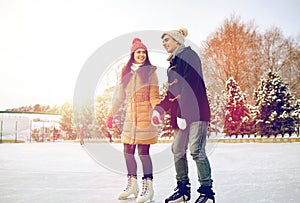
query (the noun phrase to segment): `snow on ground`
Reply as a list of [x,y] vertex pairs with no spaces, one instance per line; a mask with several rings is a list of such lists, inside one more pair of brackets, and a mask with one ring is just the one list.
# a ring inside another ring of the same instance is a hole
[[[60,202],[91,203],[97,202],[108,203],[131,203],[135,202],[134,198],[123,201],[117,200],[117,194],[125,187],[126,179],[123,173],[124,163],[120,158],[122,150],[121,144],[87,144],[83,148],[77,143],[26,143],[22,144],[0,144],[0,202],[11,203],[19,202],[44,203]],[[207,149],[212,168],[216,198],[216,203],[281,202],[299,202],[300,196],[300,143],[208,143]],[[155,203],[164,202],[164,198],[170,195],[175,187],[175,175],[170,151],[170,144],[157,144],[152,146],[151,151],[153,158],[155,173],[154,177]],[[190,157],[190,175],[192,187],[192,203],[197,197],[197,177],[193,161]]]

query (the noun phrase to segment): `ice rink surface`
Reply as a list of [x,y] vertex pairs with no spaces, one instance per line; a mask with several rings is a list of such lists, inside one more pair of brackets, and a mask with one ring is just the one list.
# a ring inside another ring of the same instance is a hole
[[[93,203],[135,203],[135,198],[121,201],[117,200],[118,193],[125,187],[126,181],[124,171],[124,162],[120,158],[122,154],[122,144],[87,144],[83,147],[77,143],[26,143],[22,144],[0,144],[0,203],[19,203],[23,202],[38,203],[82,203],[86,202]],[[208,155],[211,164],[217,203],[250,203],[266,202],[285,203],[300,202],[300,143],[208,143],[207,148]],[[176,185],[174,167],[171,163],[170,144],[157,144],[152,146],[150,150],[153,155],[154,179],[154,203],[162,203],[167,196],[171,195]],[[188,154],[190,166],[189,172],[192,186],[192,203],[199,196],[196,191],[199,186],[193,161]],[[106,147],[115,149],[116,154],[112,154]]]

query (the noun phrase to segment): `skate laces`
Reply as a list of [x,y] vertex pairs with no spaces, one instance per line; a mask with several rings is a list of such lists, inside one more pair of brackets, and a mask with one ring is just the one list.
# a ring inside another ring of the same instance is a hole
[[169,198],[176,198],[180,196],[182,196],[183,200],[187,200],[189,199],[188,195],[189,191],[189,184],[185,185],[183,184],[179,184],[175,187],[174,191],[176,192]]
[[130,191],[130,190],[133,186],[134,177],[129,176],[128,179],[127,187],[123,190],[125,191]]
[[142,189],[141,196],[145,196],[147,194],[148,190],[148,188],[147,179],[143,179],[142,182]]

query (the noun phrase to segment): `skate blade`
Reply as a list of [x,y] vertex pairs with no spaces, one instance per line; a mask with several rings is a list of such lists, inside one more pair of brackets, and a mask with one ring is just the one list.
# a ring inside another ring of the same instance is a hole
[[184,199],[182,196],[181,198],[174,200],[166,200],[165,203],[180,203],[190,201],[188,200],[184,200]]

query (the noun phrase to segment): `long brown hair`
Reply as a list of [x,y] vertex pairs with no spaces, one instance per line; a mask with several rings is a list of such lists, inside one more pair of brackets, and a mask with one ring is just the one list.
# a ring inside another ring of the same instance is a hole
[[[134,61],[134,51],[130,56],[130,58],[127,63],[123,68],[121,74],[121,83],[123,83],[124,87],[126,87],[132,75],[131,72],[131,67]],[[152,65],[149,59],[148,52],[146,49],[146,59],[144,63],[141,67],[148,66],[152,66]]]

